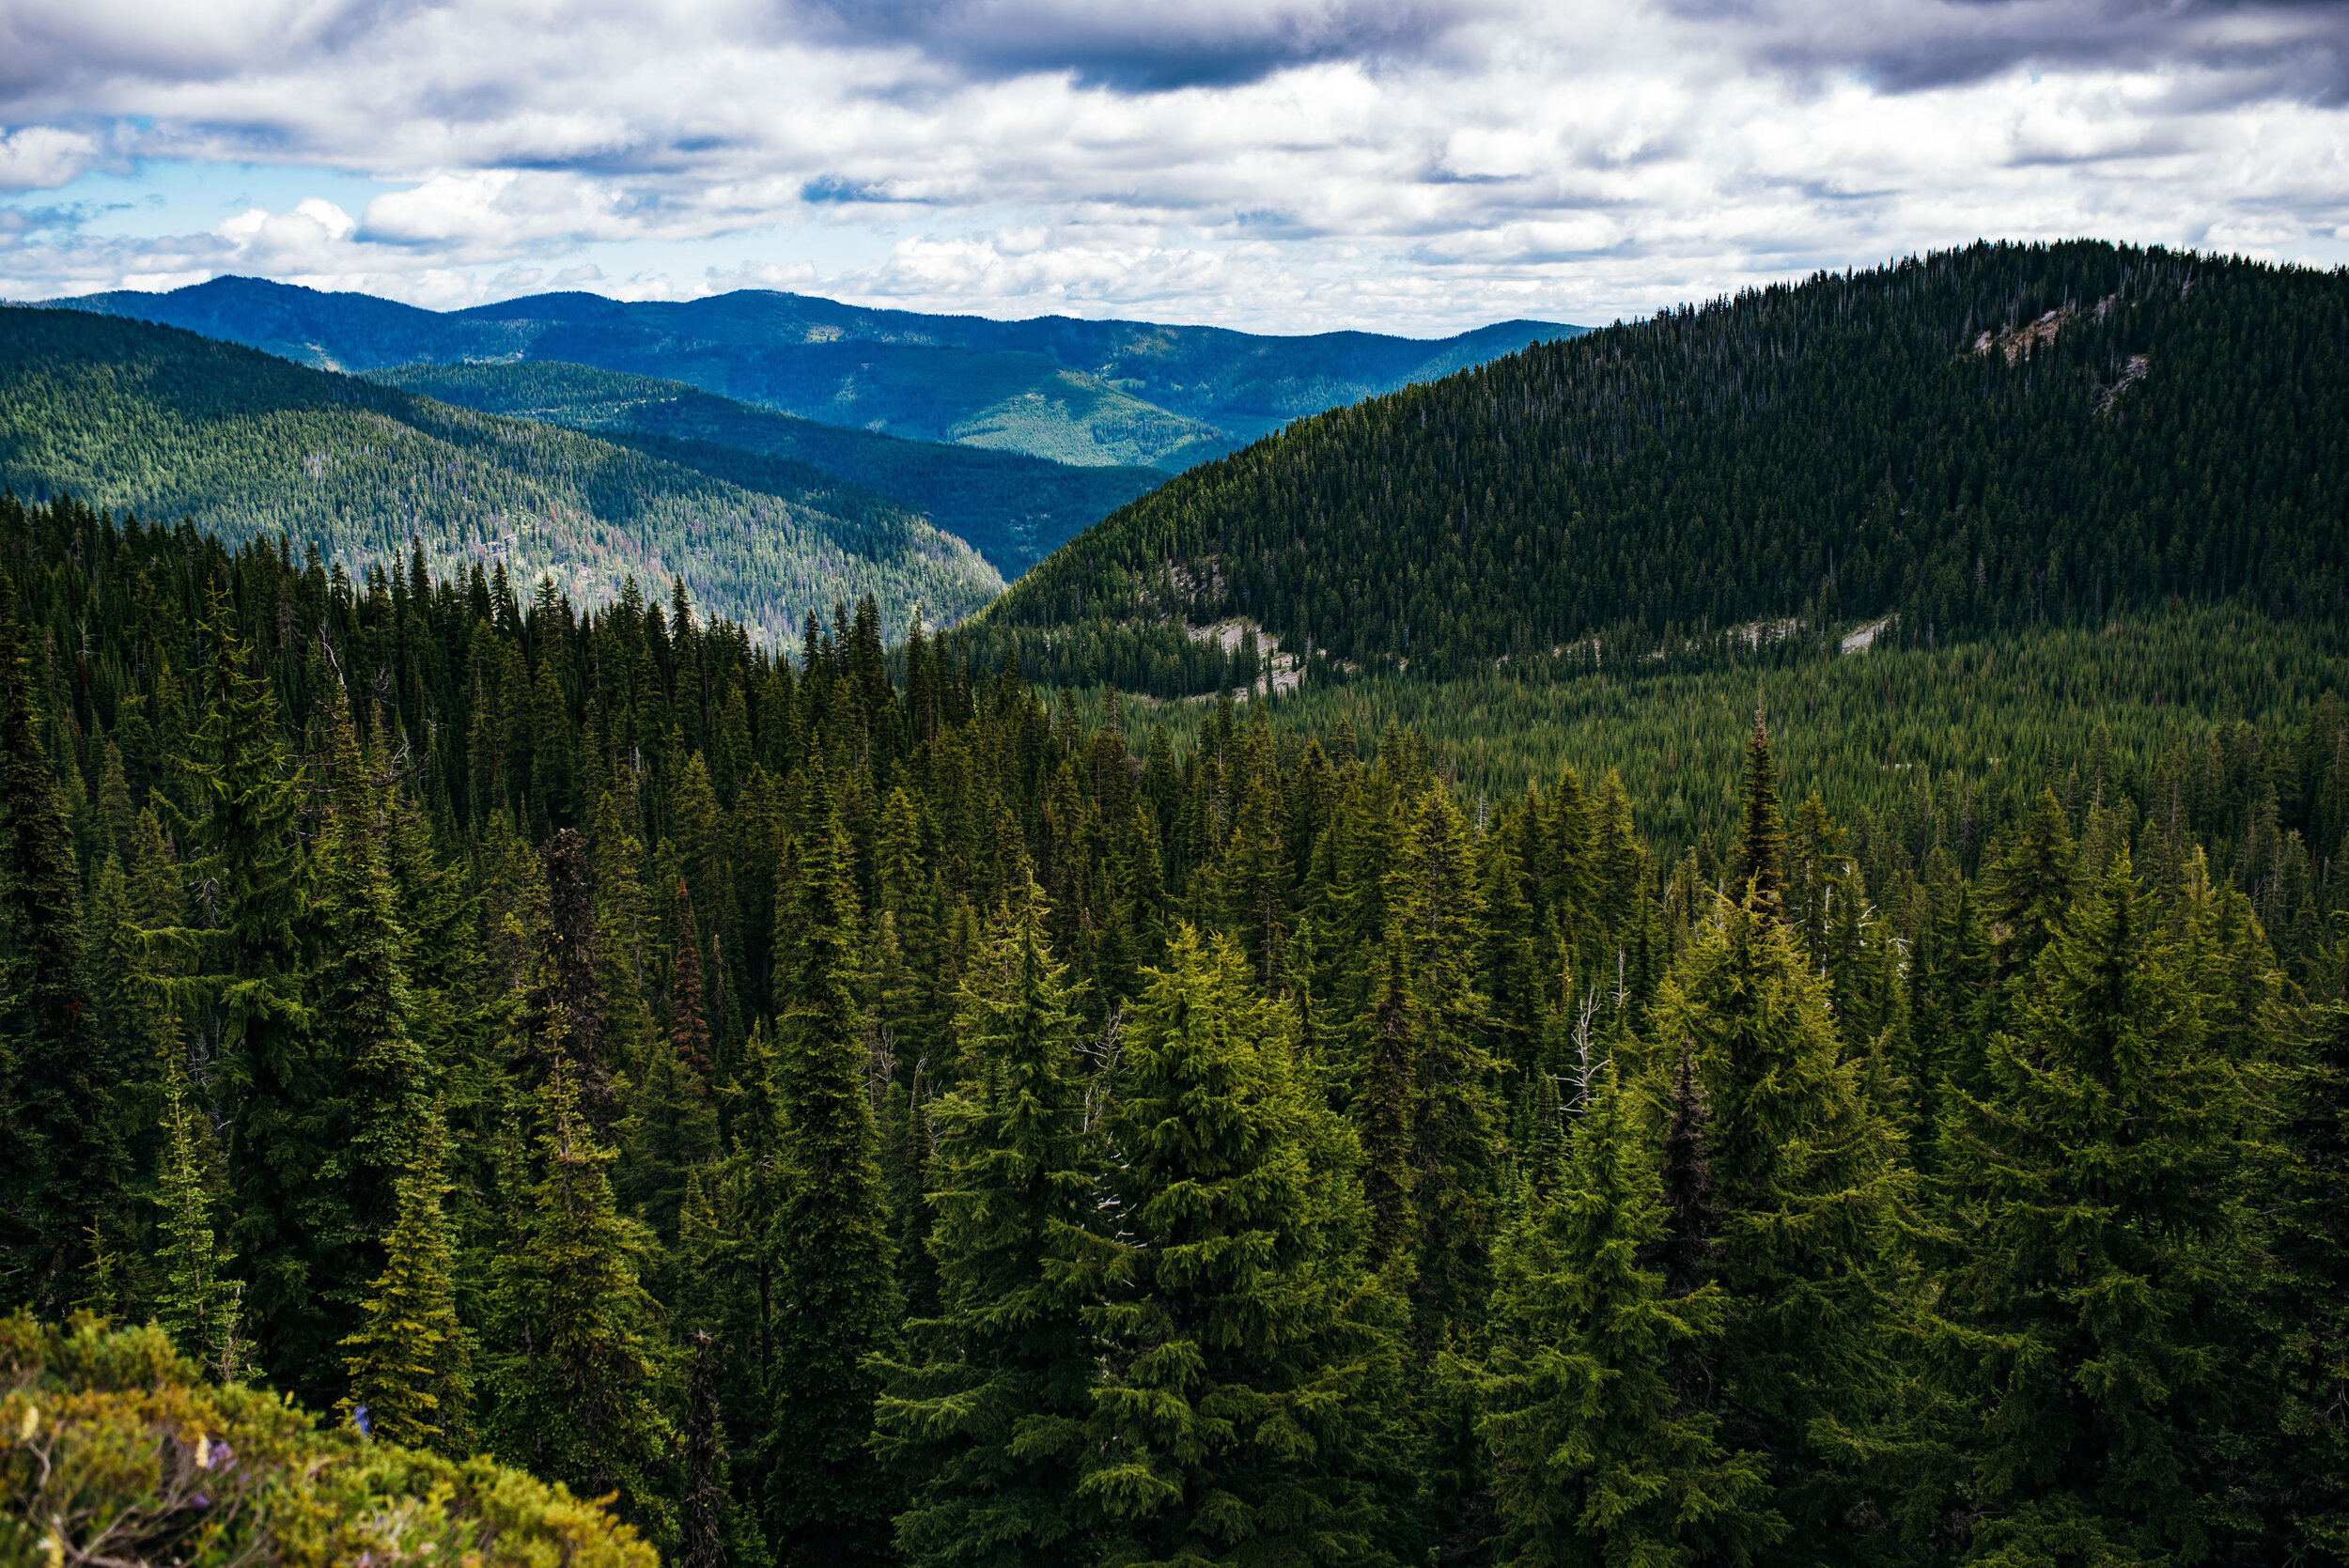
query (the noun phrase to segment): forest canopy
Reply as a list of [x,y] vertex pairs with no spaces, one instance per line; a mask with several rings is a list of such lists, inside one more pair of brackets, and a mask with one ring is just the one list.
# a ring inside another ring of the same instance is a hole
[[[1675,854],[1657,851],[1615,770],[1572,767],[1480,803],[1424,736],[1291,722],[1227,699],[1129,746],[1123,700],[1045,691],[914,632],[893,649],[872,598],[809,621],[789,659],[663,583],[586,609],[492,570],[441,577],[421,554],[354,582],[277,541],[224,542],[11,498],[0,503],[0,1294],[52,1324],[79,1310],[117,1320],[176,1399],[304,1413],[354,1486],[397,1464],[446,1478],[483,1453],[587,1499],[686,1563],[2330,1562],[2349,1556],[2348,962],[2330,908],[2349,737],[2337,697],[2233,724],[2210,702],[2196,749],[2044,755],[2011,809],[1864,833],[1843,771],[1784,767],[1796,713],[1735,712],[1735,825]],[[0,1475],[25,1476],[39,1436],[0,1430]],[[2268,868],[2295,853],[2306,874],[2280,905]]]

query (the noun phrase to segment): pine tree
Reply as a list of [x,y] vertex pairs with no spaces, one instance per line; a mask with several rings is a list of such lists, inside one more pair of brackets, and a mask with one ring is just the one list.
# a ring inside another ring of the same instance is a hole
[[677,1059],[705,1083],[712,1076],[709,1033],[703,1009],[703,992],[698,934],[691,897],[684,877],[679,877],[675,897],[676,942],[673,970],[674,976],[669,1035]]
[[1717,1237],[1718,1221],[1712,1203],[1714,1189],[1706,1146],[1710,1111],[1691,1045],[1684,1041],[1672,1080],[1663,1149],[1662,1187],[1666,1214],[1666,1232],[1657,1249],[1658,1265],[1668,1294],[1678,1297],[1700,1288],[1712,1280],[1718,1271],[1720,1249]]
[[773,1242],[779,1275],[772,1437],[768,1456],[767,1534],[784,1568],[851,1568],[888,1561],[898,1488],[866,1453],[879,1377],[869,1359],[894,1350],[899,1316],[874,1115],[867,1090],[865,1032],[855,995],[856,911],[826,769],[810,764],[796,893],[797,953],[777,1075],[791,1141]]
[[[385,859],[390,827],[336,681],[330,681],[331,798],[326,830],[319,848],[316,893],[309,908],[317,955],[310,969],[313,1067],[325,1090],[324,1104],[315,1109],[342,1152],[313,1199],[331,1196],[331,1205],[312,1203],[312,1223],[340,1223],[346,1233],[320,1249],[312,1286],[342,1313],[352,1308],[396,1221],[399,1202],[393,1189],[423,1140],[431,1090],[431,1065],[409,1031],[412,1004],[406,973],[407,935],[396,917],[396,891]],[[340,1369],[281,1368],[312,1390],[333,1385]]]
[[1900,1138],[1869,1102],[1860,1063],[1844,1061],[1823,980],[1811,970],[1792,931],[1755,891],[1741,904],[1720,903],[1657,996],[1655,1034],[1688,1042],[1710,1114],[1703,1149],[1719,1223],[1720,1282],[1730,1297],[1730,1318],[1717,1362],[1726,1440],[1767,1456],[1777,1506],[1794,1527],[1800,1551],[1817,1551],[1826,1540],[1858,1552],[1861,1538],[1844,1528],[1852,1510],[1868,1505],[1867,1482],[1824,1443],[1829,1432],[1868,1430],[1883,1417],[1888,1391],[1884,1235],[1911,1183],[1898,1160]]
[[299,851],[295,821],[306,783],[280,738],[278,702],[217,585],[206,622],[200,716],[179,762],[191,810],[181,819],[192,849],[183,880],[205,891],[191,938],[193,974],[174,989],[205,1013],[198,1025],[219,1064],[218,1093],[226,1107],[228,1183],[237,1205],[233,1242],[252,1276],[244,1306],[259,1360],[324,1406],[339,1394],[339,1310],[313,1289],[322,1251],[341,1246],[349,1231],[341,1213],[319,1214],[321,1170],[338,1155],[315,1111],[333,1093],[314,1054],[297,929],[308,891],[308,871]]
[[1480,1043],[1490,1029],[1486,997],[1475,987],[1484,909],[1474,873],[1468,825],[1443,790],[1429,790],[1417,802],[1390,905],[1404,938],[1413,1007],[1412,1203],[1419,1224],[1413,1303],[1423,1344],[1433,1345],[1439,1322],[1472,1331],[1490,1290],[1489,1247],[1500,1205],[1501,1117],[1493,1088],[1497,1065]]
[[2349,1562],[2349,1003],[2336,1002],[2318,1010],[2309,1053],[2287,1079],[2281,1144],[2288,1160],[2280,1187],[2272,1250],[2279,1265],[2269,1283],[2278,1381],[2284,1390],[2270,1464],[2276,1514],[2267,1548],[2272,1557]]
[[612,1084],[608,1045],[608,1001],[603,989],[599,935],[587,886],[585,844],[573,830],[563,829],[549,839],[541,858],[546,899],[545,918],[536,933],[529,984],[515,1022],[514,1040],[522,1087],[534,1090],[552,1073],[558,1058],[567,1063],[580,1109],[599,1129],[609,1129],[620,1111]]
[[94,1006],[86,977],[79,905],[80,878],[64,808],[51,774],[30,665],[15,618],[13,594],[0,574],[0,1111],[8,1130],[0,1144],[0,1300],[57,1315],[83,1295],[95,1257],[90,1241],[109,1220],[121,1188],[123,1151],[113,1122],[110,1057],[94,1032]]
[[378,1438],[461,1459],[472,1452],[472,1372],[470,1341],[456,1311],[453,1245],[443,1205],[448,1190],[445,1114],[438,1105],[428,1112],[416,1148],[397,1187],[397,1216],[384,1245],[386,1262],[362,1306],[358,1329],[343,1341],[351,1387],[337,1407],[350,1413],[365,1409],[368,1431]]
[[940,1301],[937,1318],[910,1325],[921,1359],[895,1365],[877,1415],[876,1449],[909,1476],[912,1500],[895,1526],[907,1563],[1090,1564],[1097,1548],[1075,1492],[1085,1462],[1097,1346],[1081,1317],[1088,1298],[1077,1277],[1080,1243],[1093,1218],[1097,1179],[1084,1129],[1084,1086],[1077,1072],[1078,1020],[1065,972],[1049,955],[1041,898],[1030,885],[993,938],[996,953],[967,983],[957,1030],[972,1071],[961,1088],[933,1103],[938,1147],[930,1186]]
[[1353,1140],[1299,1083],[1275,1009],[1250,986],[1248,959],[1226,938],[1205,943],[1186,925],[1128,1021],[1120,1093],[1106,1122],[1120,1235],[1092,1242],[1090,1278],[1106,1298],[1087,1313],[1110,1357],[1090,1430],[1091,1463],[1079,1494],[1102,1518],[1102,1561],[1114,1567],[1185,1562],[1379,1560],[1375,1488],[1403,1486],[1392,1458],[1401,1307],[1359,1264],[1369,1215],[1355,1179]]
[[1420,1235],[1413,1192],[1418,1177],[1413,1153],[1417,1071],[1413,1039],[1414,1017],[1406,971],[1407,945],[1400,928],[1391,926],[1386,946],[1386,975],[1373,1017],[1365,1073],[1352,1107],[1365,1157],[1363,1184],[1372,1217],[1366,1261],[1374,1270],[1396,1265],[1402,1278],[1408,1278],[1416,1261]]
[[2051,790],[2042,790],[2015,843],[1985,870],[1985,911],[1994,924],[2006,928],[1999,954],[2002,976],[2013,977],[2027,971],[2041,951],[2057,936],[2073,904],[2077,851],[2066,823],[2063,808]]
[[164,1083],[165,1142],[162,1153],[156,1201],[161,1210],[163,1285],[159,1295],[159,1319],[179,1351],[227,1382],[255,1370],[249,1350],[239,1342],[238,1318],[242,1287],[225,1274],[236,1256],[216,1230],[222,1205],[213,1173],[217,1154],[206,1148],[212,1133],[190,1100],[190,1086],[175,1060]]
[[[614,1157],[581,1110],[570,1055],[558,1048],[537,1095],[538,1180],[526,1190],[502,1265],[498,1307],[503,1330],[493,1377],[496,1452],[585,1498],[618,1493],[620,1514],[660,1542],[671,1535],[672,1511],[660,1473],[675,1435],[652,1397],[661,1376],[656,1305],[642,1283],[648,1235],[618,1214],[604,1167]],[[519,1170],[508,1180],[528,1180]]]
[[1646,1259],[1668,1241],[1670,1226],[1653,1160],[1614,1068],[1608,1068],[1578,1126],[1568,1170],[1555,1198],[1532,1206],[1500,1248],[1483,1433],[1496,1459],[1507,1561],[1515,1568],[1573,1563],[1742,1562],[1786,1529],[1767,1506],[1769,1486],[1763,1456],[1726,1449],[1718,1417],[1688,1403],[1675,1385],[1674,1369],[1688,1347],[1721,1335],[1729,1305],[1715,1284],[1677,1293]]
[[691,1347],[686,1382],[682,1479],[679,1503],[680,1545],[677,1559],[683,1568],[720,1568],[756,1561],[764,1551],[733,1495],[726,1434],[719,1393],[720,1359],[710,1334],[698,1329],[688,1338]]
[[2076,905],[2036,958],[2015,1028],[1991,1041],[1992,1100],[1964,1096],[1952,1172],[1972,1248],[1947,1288],[1952,1315],[1944,1343],[1982,1405],[1982,1427],[1969,1453],[1976,1485],[1994,1512],[1975,1528],[1980,1551],[2078,1560],[2198,1560],[2219,1548],[2229,1530],[2224,1480],[2210,1462],[2244,1389],[2230,1374],[2239,1348],[2227,1302],[2250,1265],[2243,1180],[2248,1098],[2238,1069],[2208,1049],[2198,998],[2123,855]]
[[1732,872],[1731,896],[1743,899],[1750,886],[1756,906],[1774,918],[1784,918],[1785,838],[1777,786],[1777,771],[1765,722],[1757,708],[1755,729],[1748,744],[1746,772],[1742,787],[1743,827]]

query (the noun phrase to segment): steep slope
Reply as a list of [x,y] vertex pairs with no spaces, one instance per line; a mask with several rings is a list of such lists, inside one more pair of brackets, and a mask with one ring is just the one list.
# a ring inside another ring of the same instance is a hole
[[404,559],[412,536],[439,570],[494,560],[523,582],[548,572],[577,602],[605,602],[631,573],[651,593],[679,576],[701,603],[774,640],[794,638],[804,617],[871,592],[894,629],[919,601],[933,623],[958,620],[1000,590],[1001,578],[963,542],[878,495],[822,474],[775,474],[772,488],[754,489],[583,434],[458,408],[171,329],[69,311],[0,310],[0,482],[30,497],[64,491],[116,511],[171,520],[184,517],[231,541],[281,534],[359,575],[368,565]]
[[907,440],[809,420],[708,394],[690,385],[556,361],[413,366],[373,372],[370,379],[458,405],[580,428],[756,489],[790,480],[812,486],[846,480],[877,490],[968,541],[1007,578],[1015,577],[1091,523],[1167,479],[1163,471],[1143,467],[1081,467],[1003,451]]
[[325,368],[365,371],[402,365],[521,358],[565,361],[674,380],[831,424],[1029,453],[1063,461],[1106,465],[1143,462],[1174,471],[1245,443],[1295,418],[1455,369],[1578,328],[1517,320],[1435,341],[1352,332],[1277,338],[1212,328],[1049,318],[1013,322],[858,307],[812,297],[752,289],[684,303],[618,302],[585,293],[533,296],[443,315],[360,295],[325,293],[252,279],[223,278],[163,294],[119,291],[54,304],[155,320],[259,347]]
[[1528,350],[1435,383],[1326,414],[1179,479],[1119,512],[1026,577],[985,616],[981,642],[1026,638],[1031,669],[1152,691],[1203,690],[1230,678],[1229,663],[1177,629],[1244,616],[1296,654],[1439,675],[1544,660],[1585,664],[1883,637],[1913,644],[2041,622],[2094,623],[2117,609],[2229,598],[2282,618],[2338,615],[2348,579],[2349,276],[2083,241],[2053,246],[1979,245],[1861,274],[1820,275]]

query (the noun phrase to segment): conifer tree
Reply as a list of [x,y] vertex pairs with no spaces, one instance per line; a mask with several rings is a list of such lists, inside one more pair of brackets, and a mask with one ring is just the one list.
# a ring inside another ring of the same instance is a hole
[[661,1374],[656,1305],[641,1282],[648,1240],[643,1229],[619,1216],[604,1169],[614,1157],[580,1107],[570,1054],[558,1048],[537,1095],[538,1180],[528,1188],[501,1270],[498,1308],[504,1329],[492,1378],[496,1452],[585,1498],[618,1492],[620,1514],[660,1542],[671,1534],[672,1512],[660,1473],[675,1435],[652,1397]]
[[320,1172],[337,1154],[315,1112],[331,1093],[314,1054],[297,929],[310,880],[294,833],[304,777],[288,760],[279,731],[278,704],[251,644],[241,634],[226,598],[213,586],[206,624],[200,713],[179,765],[191,809],[182,820],[192,851],[183,879],[204,891],[190,977],[174,988],[206,1012],[201,1026],[221,1067],[218,1092],[227,1110],[227,1182],[235,1196],[234,1245],[252,1276],[244,1306],[259,1361],[327,1405],[339,1391],[338,1312],[312,1285],[321,1249],[341,1246],[347,1234],[341,1214],[318,1215]]
[[238,1317],[242,1286],[226,1276],[236,1256],[217,1229],[223,1208],[213,1174],[218,1156],[207,1147],[212,1135],[198,1108],[191,1104],[190,1085],[176,1060],[169,1064],[163,1094],[164,1139],[155,1199],[161,1210],[163,1283],[158,1296],[159,1320],[179,1352],[228,1382],[253,1369],[249,1351],[240,1344]]
[[679,1506],[679,1548],[677,1559],[683,1568],[721,1568],[757,1561],[764,1548],[733,1495],[726,1433],[719,1392],[720,1360],[710,1333],[698,1329],[691,1335],[686,1384],[682,1478]]
[[1386,947],[1386,974],[1372,1020],[1367,1063],[1352,1107],[1364,1154],[1363,1185],[1372,1218],[1365,1262],[1375,1270],[1395,1265],[1408,1280],[1416,1260],[1420,1236],[1413,1192],[1418,1177],[1413,1153],[1417,1071],[1413,1038],[1414,1016],[1406,970],[1407,944],[1399,926],[1390,928]]
[[1762,1455],[1728,1450],[1717,1417],[1686,1400],[1672,1374],[1687,1349],[1722,1333],[1729,1305],[1715,1284],[1677,1293],[1647,1258],[1669,1240],[1670,1226],[1653,1160],[1615,1069],[1609,1067],[1578,1127],[1566,1173],[1554,1199],[1532,1204],[1500,1248],[1483,1432],[1497,1463],[1506,1561],[1516,1568],[1574,1563],[1742,1562],[1786,1529],[1767,1504],[1769,1486]]
[[1667,1292],[1674,1296],[1686,1295],[1709,1282],[1718,1271],[1719,1249],[1713,1202],[1714,1189],[1706,1146],[1710,1111],[1691,1045],[1684,1041],[1672,1079],[1663,1147],[1662,1186],[1666,1218],[1665,1234],[1656,1251]]
[[362,1304],[358,1328],[343,1341],[351,1386],[338,1407],[350,1413],[365,1408],[369,1433],[381,1439],[461,1459],[472,1452],[472,1364],[470,1341],[456,1310],[453,1246],[443,1205],[448,1190],[445,1114],[438,1105],[428,1113],[411,1160],[397,1186],[397,1216],[384,1245],[385,1265]]
[[1249,985],[1249,961],[1227,938],[1206,942],[1184,926],[1128,1020],[1120,1093],[1106,1119],[1121,1234],[1091,1241],[1089,1277],[1107,1297],[1087,1315],[1110,1346],[1080,1496],[1102,1517],[1104,1564],[1379,1560],[1374,1483],[1404,1484],[1392,1471],[1401,1307],[1359,1264],[1367,1220],[1344,1126],[1301,1090],[1276,1010]]
[[2203,1558],[2227,1541],[2225,1481],[2212,1464],[2243,1388],[2228,1374],[2241,1354],[2225,1300],[2250,1265],[2245,1199],[2247,1094],[2237,1068],[2209,1049],[2198,998],[2123,853],[2078,901],[2037,956],[2015,1028],[1990,1043],[1991,1100],[1963,1096],[1951,1172],[1973,1246],[1949,1284],[1948,1349],[1982,1404],[1982,1427],[1968,1458],[1990,1514],[1975,1528],[1979,1551],[2092,1561]]
[[1088,1300],[1078,1276],[1081,1239],[1092,1219],[1097,1189],[1075,1048],[1080,1026],[1063,968],[1050,961],[1040,896],[1030,883],[993,937],[994,953],[966,985],[957,1029],[971,1071],[958,1090],[932,1103],[939,1145],[928,1193],[937,1217],[929,1246],[937,1260],[939,1316],[910,1325],[919,1358],[895,1365],[877,1415],[876,1449],[909,1476],[912,1498],[895,1529],[907,1563],[1087,1564],[1097,1550],[1076,1490],[1085,1462],[1097,1345],[1081,1316]]
[[2003,978],[2024,973],[2059,931],[2073,904],[2077,849],[2069,831],[2063,808],[2051,790],[2042,790],[2015,840],[1984,872],[1985,913],[2007,932],[1998,953]]
[[535,936],[529,983],[515,1025],[515,1048],[523,1088],[534,1091],[552,1073],[558,1056],[568,1064],[572,1088],[582,1112],[599,1128],[609,1128],[621,1113],[612,1085],[599,928],[587,889],[585,845],[576,831],[564,828],[550,838],[535,870],[542,870],[546,902],[545,916]]
[[[385,859],[390,825],[355,734],[338,680],[330,680],[331,799],[310,911],[318,956],[309,967],[315,1067],[328,1098],[322,1107],[334,1141],[345,1150],[328,1184],[347,1234],[316,1272],[315,1288],[347,1312],[396,1219],[395,1183],[428,1139],[424,1126],[431,1094],[429,1063],[411,1033],[412,999],[405,970],[407,937],[396,915],[396,891]],[[306,1388],[334,1381],[304,1368],[283,1367],[281,1374],[301,1376]]]
[[109,1053],[100,1048],[85,962],[79,902],[80,877],[65,811],[52,778],[33,683],[8,580],[0,574],[0,1061],[8,1070],[0,1084],[0,1114],[8,1130],[0,1144],[0,1299],[56,1316],[82,1296],[95,1257],[90,1246],[118,1198],[124,1155],[113,1121]]
[[1758,908],[1775,918],[1784,918],[1785,838],[1777,786],[1777,769],[1764,719],[1757,707],[1755,729],[1747,747],[1747,765],[1742,788],[1742,829],[1732,873],[1731,897],[1743,900],[1750,886]]
[[684,877],[679,877],[675,897],[676,943],[673,970],[674,975],[669,1036],[677,1060],[705,1082],[711,1077],[709,1034],[704,1012],[699,941],[691,896]]
[[1859,1548],[1840,1521],[1868,1502],[1862,1479],[1821,1443],[1828,1432],[1866,1430],[1882,1416],[1887,1385],[1883,1236],[1911,1181],[1898,1160],[1900,1138],[1869,1103],[1860,1063],[1844,1061],[1823,980],[1812,971],[1791,931],[1755,891],[1740,905],[1722,900],[1659,993],[1654,1014],[1657,1036],[1689,1042],[1710,1115],[1704,1151],[1719,1226],[1720,1281],[1732,1301],[1718,1363],[1725,1440],[1766,1454],[1777,1504],[1805,1551],[1828,1539]]
[[1423,1343],[1433,1344],[1439,1321],[1472,1331],[1489,1294],[1489,1246],[1499,1215],[1501,1126],[1492,1086],[1497,1065],[1480,1043],[1490,1027],[1486,997],[1475,987],[1483,908],[1466,821],[1444,791],[1432,788],[1418,800],[1390,906],[1405,940],[1413,1006],[1412,1203],[1419,1224],[1413,1303]]
[[2287,1079],[2282,1146],[2286,1158],[2272,1250],[2279,1265],[2269,1285],[2276,1332],[2277,1378],[2284,1391],[2271,1466],[2277,1515],[2267,1549],[2278,1557],[2298,1555],[2311,1560],[2349,1561],[2349,1003],[2335,1002],[2317,1010],[2310,1050]]
[[897,1487],[866,1452],[879,1378],[869,1359],[894,1350],[900,1312],[888,1240],[886,1199],[878,1160],[878,1132],[866,1081],[866,1044],[856,995],[856,910],[826,768],[810,764],[796,891],[797,962],[787,986],[777,1079],[791,1139],[772,1241],[779,1271],[773,1421],[768,1460],[767,1535],[784,1568],[854,1568],[889,1561]]

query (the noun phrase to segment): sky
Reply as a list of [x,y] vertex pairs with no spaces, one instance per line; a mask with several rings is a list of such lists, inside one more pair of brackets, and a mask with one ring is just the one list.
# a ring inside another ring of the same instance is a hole
[[2105,238],[2334,267],[2349,262],[2349,5],[2336,0],[9,0],[0,10],[0,299],[29,300],[248,274],[448,308],[560,287],[651,300],[770,287],[905,309],[1195,321],[1279,334],[1348,327],[1430,336],[1507,318],[1595,324],[1751,286],[1986,239]]

